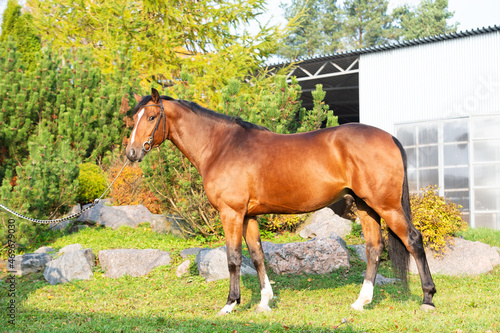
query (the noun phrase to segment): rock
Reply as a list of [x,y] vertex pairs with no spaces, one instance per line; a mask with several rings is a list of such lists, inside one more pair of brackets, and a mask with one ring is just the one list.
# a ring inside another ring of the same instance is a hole
[[358,258],[366,263],[367,263],[366,246],[365,244],[360,244],[358,245],[349,245],[348,248],[353,249]]
[[33,252],[36,253],[48,253],[46,254],[50,253],[55,252],[55,249],[51,247],[43,246],[45,247],[41,247],[35,251]]
[[[304,243],[290,243],[280,246],[274,251],[268,251],[265,255],[269,265],[274,272],[278,274],[297,274],[304,273],[325,274],[341,267],[350,267],[349,260],[349,253],[343,241],[339,237],[329,238],[323,238],[317,237]],[[266,244],[267,249],[271,248]]]
[[305,222],[305,226],[299,234],[302,237],[306,239],[310,238],[319,237],[328,238],[334,233],[343,238],[351,232],[352,226],[351,227],[352,222],[337,215],[329,208],[323,208],[310,216]]
[[[382,275],[377,273],[376,277],[375,282],[376,285],[380,285],[391,284],[400,281],[400,279],[396,278],[389,278],[385,277]],[[361,275],[364,277],[365,277],[366,271]]]
[[[477,275],[491,271],[495,266],[500,264],[500,254],[487,244],[465,240],[461,238],[454,238],[454,246],[447,245],[447,250],[442,258],[435,258],[433,250],[427,249],[425,250],[430,270],[432,274],[456,275]],[[410,262],[410,273],[419,274],[415,262],[411,255]]]
[[166,218],[165,215],[161,214],[152,214],[152,217],[150,223],[152,231],[153,230],[158,233],[167,233],[167,229],[168,223]]
[[[205,277],[207,283],[209,282],[221,279],[225,279],[229,278],[229,275],[227,259],[227,251],[225,246],[214,249],[203,249],[197,254],[195,262],[197,263],[198,270],[201,276]],[[251,260],[244,256],[242,256],[241,275],[249,274],[250,275],[258,275]]]
[[53,260],[52,256],[46,253],[27,253],[27,254],[15,256],[14,258],[13,269],[10,262],[6,264],[8,271],[18,276],[24,276],[31,273],[34,273],[43,271],[47,263]]
[[81,244],[75,243],[77,244],[74,244],[68,245],[62,248],[58,251],[58,254],[64,254],[68,253],[82,250],[83,248]]
[[[68,220],[57,223],[49,223],[50,229],[57,230],[62,230],[66,228],[73,223],[73,220]],[[64,216],[67,216],[78,213],[81,211],[81,206],[82,205],[78,204],[74,206],[73,206],[71,210]]]
[[153,214],[151,224],[153,230],[160,233],[166,233],[171,234],[177,237],[185,238],[185,235],[182,230],[193,231],[192,229],[181,217],[173,215]]
[[186,275],[189,271],[190,266],[191,262],[190,260],[186,260],[180,265],[178,267],[176,271],[176,276],[180,278],[181,277],[184,275]]
[[184,259],[188,259],[188,256],[192,255],[196,255],[202,250],[208,250],[210,249],[195,247],[197,248],[191,248],[182,250],[180,253],[181,257]]
[[[184,237],[183,230],[193,231],[179,216],[156,214],[152,214],[144,205],[135,205],[111,206],[111,201],[108,199],[104,199],[91,209],[87,211],[77,218],[76,221],[97,224],[116,229],[122,226],[136,227],[140,224],[146,222],[150,223],[152,230],[159,233],[169,233],[179,237]],[[84,209],[90,205],[84,205]]]
[[264,241],[263,243],[262,241],[262,246],[265,258],[266,261],[269,262],[271,258],[271,255],[274,255],[274,253],[282,248],[285,244],[277,244],[270,242]]
[[[91,209],[85,212],[75,220],[84,222],[89,221],[116,229],[124,225],[132,227],[137,227],[140,223],[147,222],[151,222],[153,214],[143,205],[110,206],[110,201],[107,199],[101,201]],[[84,209],[89,205],[86,205],[82,208]]]
[[170,253],[156,249],[146,249],[142,250],[136,249],[117,249],[113,250],[101,250],[98,255],[101,266],[106,271],[105,275],[112,278],[116,278],[126,274],[134,277],[138,277],[149,273],[153,269],[159,266],[169,265],[171,260]]
[[65,283],[74,280],[87,280],[93,277],[92,267],[95,265],[95,256],[90,249],[83,249],[85,250],[72,251],[63,255],[47,264],[44,273],[45,279],[51,284]]

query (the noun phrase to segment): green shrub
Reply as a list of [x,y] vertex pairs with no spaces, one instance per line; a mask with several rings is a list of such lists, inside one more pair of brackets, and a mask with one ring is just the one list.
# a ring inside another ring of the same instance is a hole
[[462,219],[462,215],[460,210],[462,207],[437,194],[438,186],[429,186],[422,189],[422,194],[418,195],[411,195],[410,200],[411,202],[413,222],[415,226],[422,234],[424,245],[432,249],[437,252],[444,253],[446,248],[446,242],[454,243],[452,237],[460,231],[467,229],[467,223]]
[[77,200],[81,203],[86,203],[93,202],[95,198],[99,198],[106,189],[107,185],[105,177],[100,167],[92,163],[84,163],[79,165],[80,172],[78,178],[79,183],[79,187],[77,193]]

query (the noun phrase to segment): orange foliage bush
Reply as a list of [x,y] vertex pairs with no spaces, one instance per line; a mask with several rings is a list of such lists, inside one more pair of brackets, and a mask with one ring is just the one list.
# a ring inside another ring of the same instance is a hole
[[[115,182],[112,187],[110,196],[117,205],[134,205],[141,204],[148,208],[153,214],[161,214],[161,202],[147,187],[143,179],[143,173],[140,167],[136,165],[127,165],[120,176]],[[120,170],[122,166],[114,166],[109,170],[110,176],[110,182],[114,179]]]

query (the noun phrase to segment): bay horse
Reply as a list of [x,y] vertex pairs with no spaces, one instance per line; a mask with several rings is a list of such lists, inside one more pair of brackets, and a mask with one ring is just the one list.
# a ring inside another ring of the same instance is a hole
[[129,161],[140,162],[151,149],[168,139],[184,154],[200,173],[208,200],[219,212],[226,239],[230,285],[227,303],[218,314],[229,314],[240,301],[240,268],[242,260],[242,236],[246,242],[260,282],[261,300],[256,311],[271,311],[269,305],[273,292],[265,268],[263,251],[256,216],[271,213],[283,214],[311,212],[327,206],[349,194],[355,199],[366,243],[367,269],[359,297],[350,307],[359,310],[372,301],[375,279],[383,248],[380,219],[384,218],[389,228],[389,252],[392,263],[405,283],[410,252],[416,260],[423,292],[422,309],[434,308],[433,296],[436,291],[428,265],[420,232],[412,225],[406,169],[406,155],[398,140],[382,130],[362,124],[349,124],[298,134],[276,134],[264,127],[206,109],[194,103],[159,95],[158,90],[152,89],[151,95],[143,97],[134,95],[138,103],[134,109],[134,126],[126,150]]

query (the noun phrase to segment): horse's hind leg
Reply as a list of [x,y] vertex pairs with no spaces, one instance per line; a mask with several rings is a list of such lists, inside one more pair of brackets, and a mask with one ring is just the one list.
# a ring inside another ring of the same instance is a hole
[[273,296],[273,291],[265,269],[264,258],[264,254],[260,237],[257,220],[253,217],[247,217],[244,222],[243,229],[243,234],[249,250],[251,258],[258,274],[260,284],[261,296],[261,301],[255,312],[270,311],[269,302]]
[[367,259],[368,263],[363,285],[358,298],[351,306],[354,309],[359,310],[363,310],[363,306],[372,302],[374,285],[382,251],[383,251],[383,244],[381,235],[380,216],[362,200],[356,197],[356,204],[361,222],[363,232],[365,240]]
[[415,260],[418,270],[420,276],[423,293],[423,298],[422,309],[428,309],[435,308],[433,301],[433,295],[437,292],[432,278],[426,257],[421,234],[408,219],[405,215],[402,210],[397,210],[380,213],[393,233],[397,235],[408,251],[411,253]]

